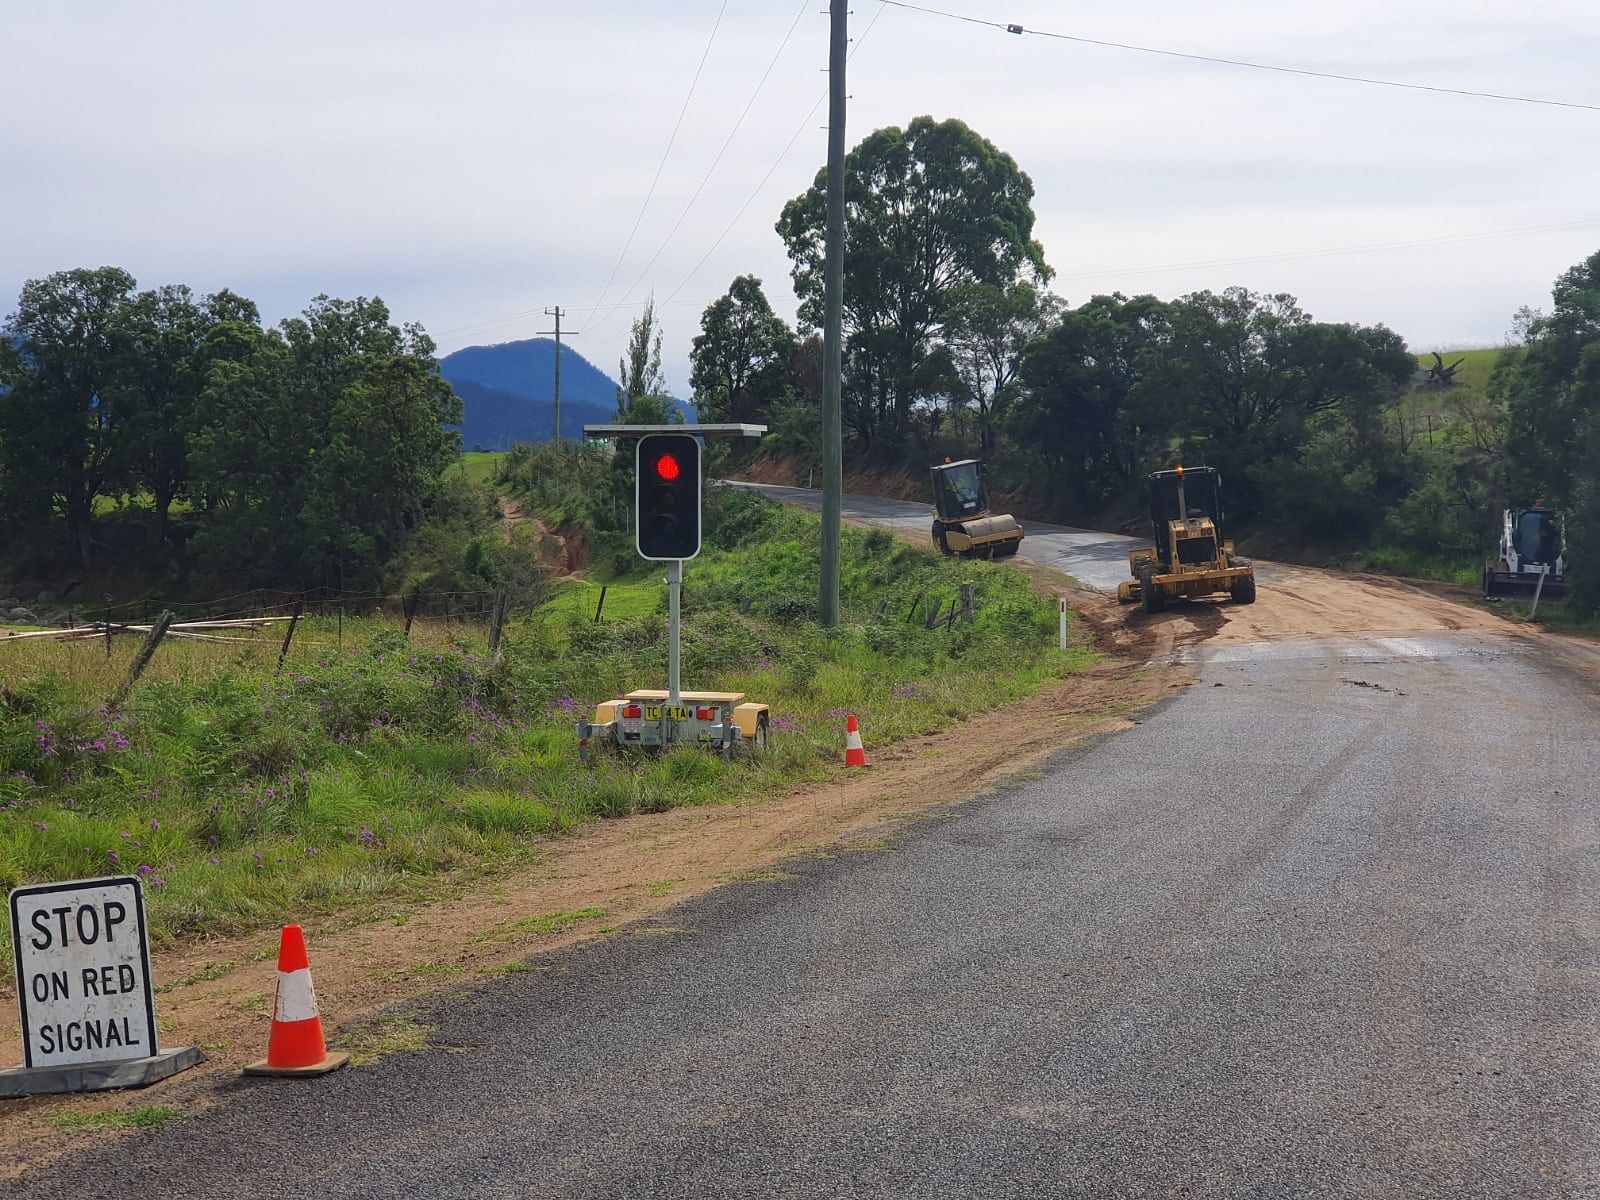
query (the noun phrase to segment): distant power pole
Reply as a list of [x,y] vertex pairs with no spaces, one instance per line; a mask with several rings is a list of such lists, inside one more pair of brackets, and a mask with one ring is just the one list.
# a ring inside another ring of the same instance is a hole
[[[554,331],[542,331],[541,336],[553,335],[555,340],[553,406],[553,439],[558,445],[561,439],[560,412],[561,346],[562,331],[561,319],[564,314],[562,308],[558,305],[544,309],[545,315],[554,316]],[[575,336],[570,331],[567,336]]]
[[840,532],[842,497],[842,324],[844,236],[844,179],[848,0],[830,0],[829,101],[824,282],[823,490],[822,505],[820,620],[824,627],[838,626],[840,618]]

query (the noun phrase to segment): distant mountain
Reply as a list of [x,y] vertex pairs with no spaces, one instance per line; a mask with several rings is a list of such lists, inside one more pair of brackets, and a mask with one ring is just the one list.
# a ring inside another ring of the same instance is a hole
[[[555,344],[552,339],[538,338],[491,345],[467,347],[444,357],[440,364],[442,375],[451,383],[463,401],[462,437],[465,448],[503,449],[515,442],[550,440],[553,430],[552,403]],[[561,353],[561,428],[564,437],[578,437],[584,423],[603,423],[614,419],[617,383],[569,346],[563,345]]]

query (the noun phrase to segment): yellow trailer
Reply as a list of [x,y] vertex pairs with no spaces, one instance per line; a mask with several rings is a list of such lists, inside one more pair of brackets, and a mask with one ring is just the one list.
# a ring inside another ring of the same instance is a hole
[[662,749],[677,744],[699,744],[729,756],[739,747],[761,752],[768,746],[770,719],[768,705],[746,701],[743,692],[682,691],[674,704],[667,689],[636,689],[617,699],[600,703],[592,720],[579,722],[576,727],[581,761],[588,762],[595,749],[605,747]]

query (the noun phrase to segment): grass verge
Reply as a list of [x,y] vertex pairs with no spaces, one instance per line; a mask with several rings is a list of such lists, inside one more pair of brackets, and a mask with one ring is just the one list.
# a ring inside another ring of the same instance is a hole
[[158,1127],[184,1116],[183,1108],[170,1105],[147,1105],[123,1109],[108,1109],[92,1111],[65,1111],[53,1114],[47,1118],[49,1124],[62,1129],[80,1131],[95,1131]]
[[409,1019],[396,1017],[379,1020],[353,1030],[339,1041],[334,1049],[349,1052],[353,1066],[370,1066],[391,1054],[420,1051],[427,1048],[432,1029]]

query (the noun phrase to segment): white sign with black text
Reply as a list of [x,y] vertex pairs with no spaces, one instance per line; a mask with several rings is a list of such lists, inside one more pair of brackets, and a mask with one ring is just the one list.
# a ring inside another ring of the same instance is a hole
[[154,1000],[142,890],[139,879],[125,876],[19,887],[10,893],[10,914],[26,1067],[38,1068],[142,1059],[158,1055]]

